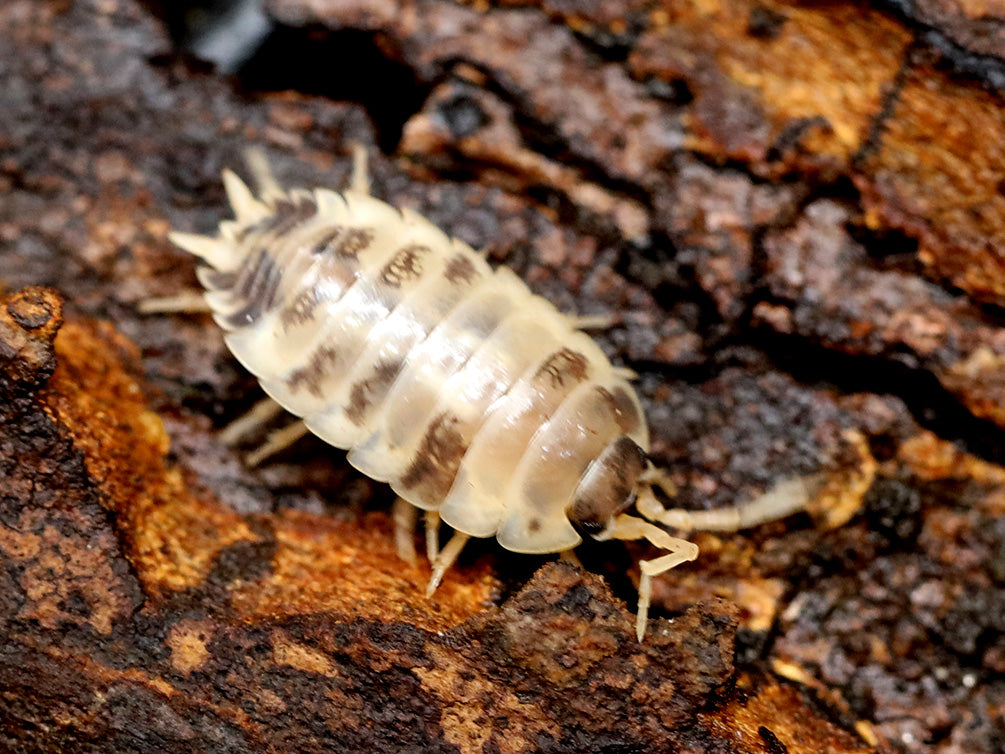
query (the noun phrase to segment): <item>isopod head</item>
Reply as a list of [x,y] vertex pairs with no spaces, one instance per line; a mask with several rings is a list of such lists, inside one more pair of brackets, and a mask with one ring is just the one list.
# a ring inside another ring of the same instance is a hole
[[647,467],[646,453],[630,438],[623,436],[607,446],[585,472],[578,486],[568,513],[570,522],[584,533],[595,535],[604,530],[616,517],[631,506],[639,479]]

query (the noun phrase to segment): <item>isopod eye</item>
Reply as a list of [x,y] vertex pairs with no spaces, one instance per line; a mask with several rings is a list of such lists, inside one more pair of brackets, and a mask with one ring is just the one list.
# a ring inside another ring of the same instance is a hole
[[572,505],[568,512],[570,522],[576,527],[589,534],[596,534],[603,530],[613,518],[631,505],[637,479],[646,467],[646,457],[644,451],[630,438],[623,436],[605,448],[602,452],[588,467],[581,478],[575,492]]

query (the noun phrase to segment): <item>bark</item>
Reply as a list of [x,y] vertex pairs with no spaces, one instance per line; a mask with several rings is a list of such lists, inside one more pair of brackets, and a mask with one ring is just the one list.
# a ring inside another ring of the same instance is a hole
[[[269,0],[270,34],[256,55],[231,76],[185,54],[178,6],[129,0],[11,1],[0,8],[0,271],[0,748],[13,751],[688,751],[701,752],[998,751],[1005,743],[1005,333],[1000,312],[1005,302],[1005,126],[1000,12],[990,5],[743,2],[508,2]],[[345,185],[350,141],[368,144],[376,195],[417,211],[516,271],[563,310],[614,315],[597,340],[615,361],[634,368],[653,432],[653,458],[671,472],[682,507],[708,508],[749,500],[783,478],[817,475],[824,483],[809,512],[738,535],[696,535],[703,555],[656,582],[651,630],[644,645],[633,640],[633,579],[645,546],[598,543],[581,548],[585,571],[476,542],[431,601],[421,595],[429,567],[404,565],[394,554],[387,489],[354,473],[340,453],[310,438],[256,470],[214,435],[260,397],[207,316],[142,316],[138,303],[196,287],[193,260],[166,241],[168,229],[207,232],[228,214],[219,171],[241,167],[244,148],[263,147],[284,185]]]

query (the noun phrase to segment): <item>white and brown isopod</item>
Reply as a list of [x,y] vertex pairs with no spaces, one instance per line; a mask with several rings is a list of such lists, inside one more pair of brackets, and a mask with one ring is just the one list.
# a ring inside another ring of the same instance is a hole
[[[229,170],[222,177],[237,220],[221,223],[217,238],[173,232],[172,241],[208,263],[197,272],[216,320],[226,332],[226,345],[279,405],[301,418],[311,433],[348,452],[348,462],[372,478],[389,483],[402,500],[397,509],[399,551],[408,558],[416,508],[427,511],[427,544],[434,567],[428,591],[432,592],[469,537],[496,537],[503,548],[522,553],[565,553],[580,544],[582,532],[600,540],[644,538],[667,553],[641,563],[637,631],[640,641],[645,632],[652,577],[698,555],[698,547],[625,510],[633,506],[648,519],[685,527],[738,528],[785,512],[777,504],[767,513],[725,511],[703,521],[662,507],[651,492],[660,475],[647,461],[648,432],[635,391],[589,336],[506,268],[492,269],[481,255],[409,210],[400,211],[368,195],[364,155],[358,149],[353,187],[343,193],[280,189],[261,161],[257,169],[258,198]],[[453,539],[440,551],[435,536],[440,519],[456,530]]]

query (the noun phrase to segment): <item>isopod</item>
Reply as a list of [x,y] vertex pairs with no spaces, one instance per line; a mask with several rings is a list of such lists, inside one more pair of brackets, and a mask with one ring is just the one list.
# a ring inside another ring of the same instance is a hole
[[[400,498],[394,514],[401,557],[414,558],[411,535],[418,509],[426,510],[427,546],[433,566],[428,592],[432,593],[469,538],[495,536],[502,547],[520,553],[567,553],[581,543],[584,534],[599,540],[643,538],[666,553],[641,562],[636,633],[640,642],[645,634],[652,578],[698,555],[697,546],[656,526],[653,521],[685,528],[738,528],[754,521],[741,511],[694,514],[664,509],[652,491],[664,478],[648,459],[649,433],[627,370],[614,367],[594,341],[577,328],[577,322],[534,293],[507,267],[491,268],[482,255],[412,211],[396,209],[370,195],[364,152],[358,147],[351,186],[341,193],[324,188],[283,190],[260,156],[253,159],[257,196],[231,170],[223,171],[223,182],[236,219],[222,222],[216,237],[173,232],[172,242],[206,262],[198,271],[207,302],[231,352],[256,377],[267,394],[325,442],[348,451],[348,462],[371,478],[388,483]],[[454,528],[453,539],[440,551],[436,534],[441,520]],[[791,501],[770,505],[767,517],[783,515],[795,507]]]

